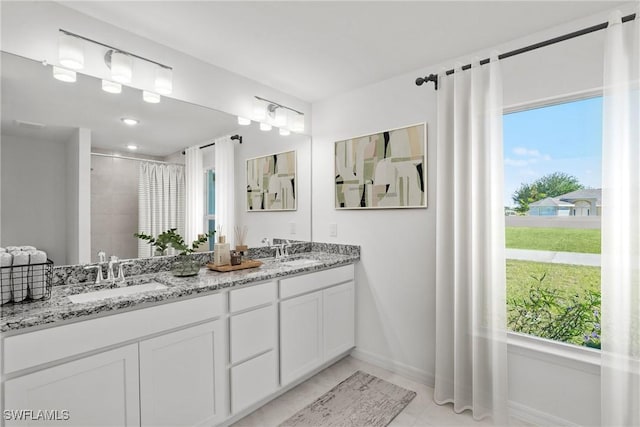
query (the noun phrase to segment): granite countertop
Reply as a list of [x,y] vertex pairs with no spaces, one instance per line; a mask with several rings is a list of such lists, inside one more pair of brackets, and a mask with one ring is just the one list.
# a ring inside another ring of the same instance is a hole
[[62,323],[84,317],[112,314],[117,311],[134,308],[143,308],[147,305],[168,302],[174,302],[189,295],[217,293],[230,288],[287,276],[327,269],[352,263],[359,259],[359,253],[345,254],[322,252],[309,252],[289,257],[285,261],[302,258],[316,260],[317,264],[302,266],[289,266],[273,259],[260,259],[264,263],[261,267],[230,272],[216,272],[203,267],[197,276],[181,278],[173,276],[169,271],[139,275],[127,279],[127,285],[134,285],[154,281],[166,285],[166,289],[157,290],[83,303],[72,303],[67,296],[105,289],[117,286],[88,284],[84,283],[53,286],[51,299],[23,304],[11,304],[0,307],[0,333],[26,332],[31,328],[37,328],[57,326]]

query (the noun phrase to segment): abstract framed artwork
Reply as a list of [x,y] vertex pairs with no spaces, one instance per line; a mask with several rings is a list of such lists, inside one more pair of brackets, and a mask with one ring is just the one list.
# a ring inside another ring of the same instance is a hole
[[247,211],[289,211],[297,209],[296,151],[289,151],[246,160],[246,177],[247,199]]
[[419,124],[335,142],[335,209],[341,209],[427,208],[426,157],[426,123]]

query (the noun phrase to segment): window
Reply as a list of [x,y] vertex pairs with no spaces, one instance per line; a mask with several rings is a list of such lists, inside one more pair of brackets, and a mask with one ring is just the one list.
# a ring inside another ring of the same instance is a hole
[[[204,230],[208,232],[215,231],[215,171],[211,169],[205,172],[205,186],[204,184],[205,195]],[[209,239],[209,250],[213,251],[215,239]]]
[[511,113],[504,115],[505,212],[507,260],[506,264],[508,324],[510,330],[549,339],[596,348],[600,346],[600,239],[602,97],[595,97]]

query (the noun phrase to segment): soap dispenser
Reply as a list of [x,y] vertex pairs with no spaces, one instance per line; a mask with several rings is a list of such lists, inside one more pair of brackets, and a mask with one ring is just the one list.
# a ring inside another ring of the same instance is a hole
[[218,242],[214,246],[214,265],[218,266],[229,265],[230,263],[230,244],[226,242],[226,236],[220,235],[218,237]]

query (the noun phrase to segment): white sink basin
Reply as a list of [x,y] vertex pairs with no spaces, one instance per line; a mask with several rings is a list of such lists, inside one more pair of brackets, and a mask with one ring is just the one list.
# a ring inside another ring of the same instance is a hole
[[98,291],[90,292],[68,296],[69,300],[73,303],[84,303],[98,301],[104,299],[130,295],[151,291],[166,289],[167,286],[157,282],[149,282],[143,284],[102,290]]
[[293,259],[295,260],[283,261],[282,263],[283,265],[291,267],[303,267],[320,264],[320,261],[319,261],[312,259]]

